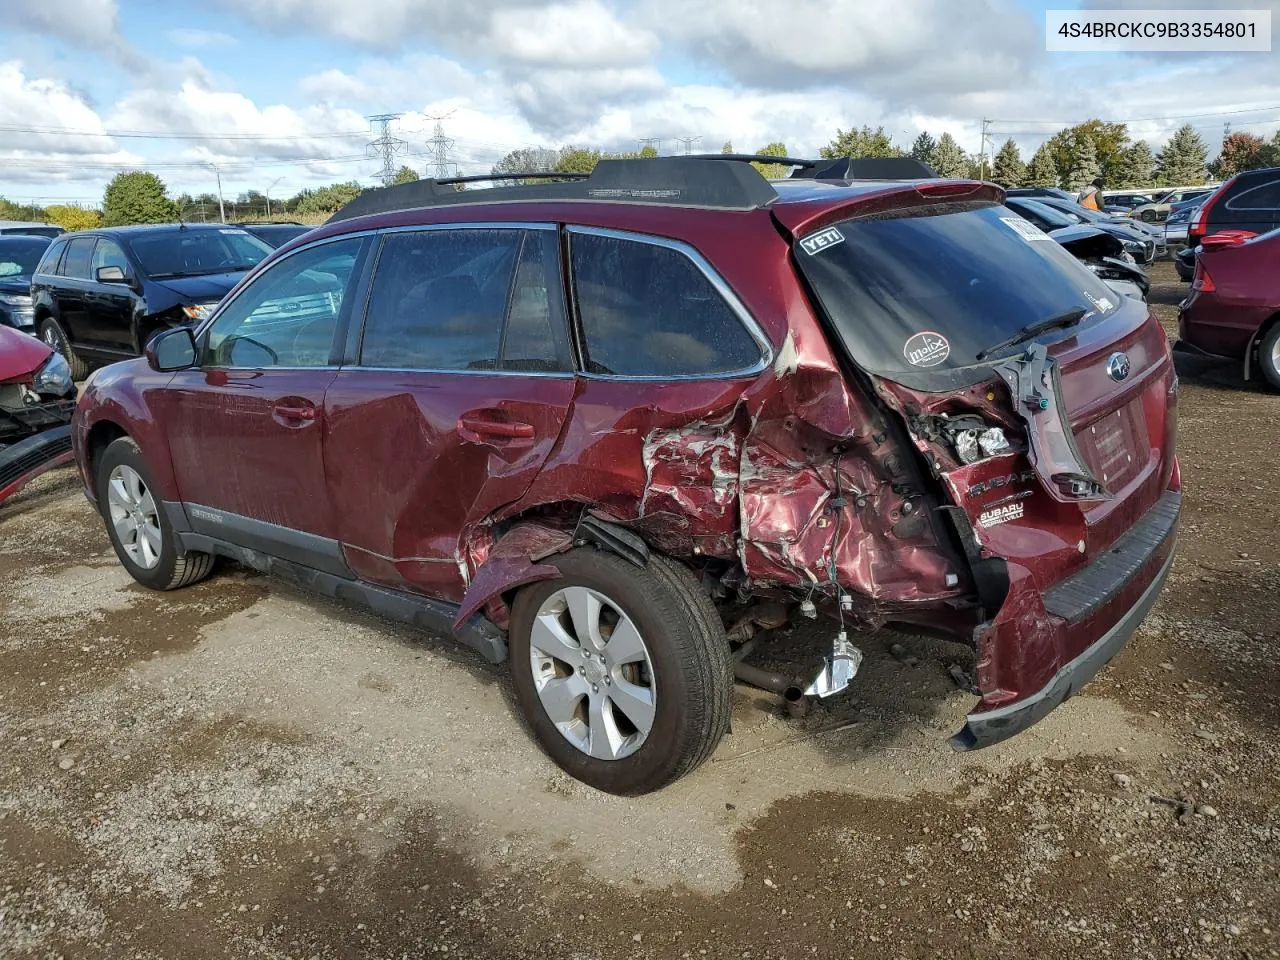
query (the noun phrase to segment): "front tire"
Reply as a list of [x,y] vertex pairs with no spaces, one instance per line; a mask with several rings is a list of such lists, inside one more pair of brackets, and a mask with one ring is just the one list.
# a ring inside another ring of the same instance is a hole
[[135,442],[130,437],[120,437],[112,442],[101,455],[97,472],[98,504],[106,524],[109,537],[120,561],[136,581],[152,589],[165,591],[187,586],[206,578],[212,571],[215,558],[209,554],[190,551],[182,555],[169,522],[156,496],[148,469]]
[[561,570],[562,577],[523,588],[511,609],[510,651],[515,691],[523,712],[541,746],[564,771],[593,787],[612,794],[635,795],[659,790],[692,770],[709,757],[729,726],[733,678],[729,646],[716,609],[686,568],[655,553],[643,569],[613,554],[582,547],[550,561]]
[[1271,328],[1258,344],[1258,366],[1264,377],[1273,389],[1280,390],[1280,321],[1273,324]]
[[83,381],[90,371],[88,365],[73,349],[68,338],[58,322],[51,317],[47,317],[41,322],[39,332],[41,340],[56,351],[61,354],[68,364],[74,381]]

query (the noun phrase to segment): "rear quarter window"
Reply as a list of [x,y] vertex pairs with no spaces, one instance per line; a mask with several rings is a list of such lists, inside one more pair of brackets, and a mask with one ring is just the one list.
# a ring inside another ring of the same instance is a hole
[[66,240],[59,240],[51,244],[41,259],[37,267],[37,273],[47,275],[57,275],[59,264],[67,244]]
[[665,242],[575,230],[571,242],[573,281],[583,340],[584,364],[588,373],[628,377],[665,378],[722,376],[748,372],[760,364],[763,350],[735,309],[689,253]]
[[1280,210],[1280,175],[1269,181],[1249,183],[1233,196],[1228,197],[1224,205],[1228,209],[1234,211],[1273,211]]

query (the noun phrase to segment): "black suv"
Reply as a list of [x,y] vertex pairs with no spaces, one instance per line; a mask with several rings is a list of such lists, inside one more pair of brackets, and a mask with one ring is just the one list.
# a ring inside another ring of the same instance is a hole
[[1242,230],[1262,234],[1280,228],[1280,166],[1238,173],[1210,195],[1192,218],[1188,233],[1188,246],[1194,248],[1208,235],[1226,230]]
[[140,355],[148,339],[160,329],[202,320],[243,275],[271,252],[270,246],[240,228],[223,225],[166,224],[111,228],[65,235],[54,241],[40,262],[31,283],[32,310],[38,335],[66,358],[76,379],[84,378],[92,362],[110,362]]

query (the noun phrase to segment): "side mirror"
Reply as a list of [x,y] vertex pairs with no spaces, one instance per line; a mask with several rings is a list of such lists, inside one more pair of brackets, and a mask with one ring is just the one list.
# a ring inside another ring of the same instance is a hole
[[99,283],[127,283],[127,278],[125,272],[122,268],[116,265],[108,265],[97,268],[96,273],[96,278]]
[[196,366],[197,352],[194,336],[188,327],[176,327],[158,333],[150,339],[145,348],[144,353],[149,366],[157,372],[172,372]]

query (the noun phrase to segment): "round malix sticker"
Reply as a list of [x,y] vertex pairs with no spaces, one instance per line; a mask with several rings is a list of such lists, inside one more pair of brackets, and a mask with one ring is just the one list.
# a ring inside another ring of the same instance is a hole
[[909,338],[904,345],[904,356],[910,364],[920,367],[931,367],[941,363],[949,357],[950,345],[945,336],[932,331],[924,331]]

